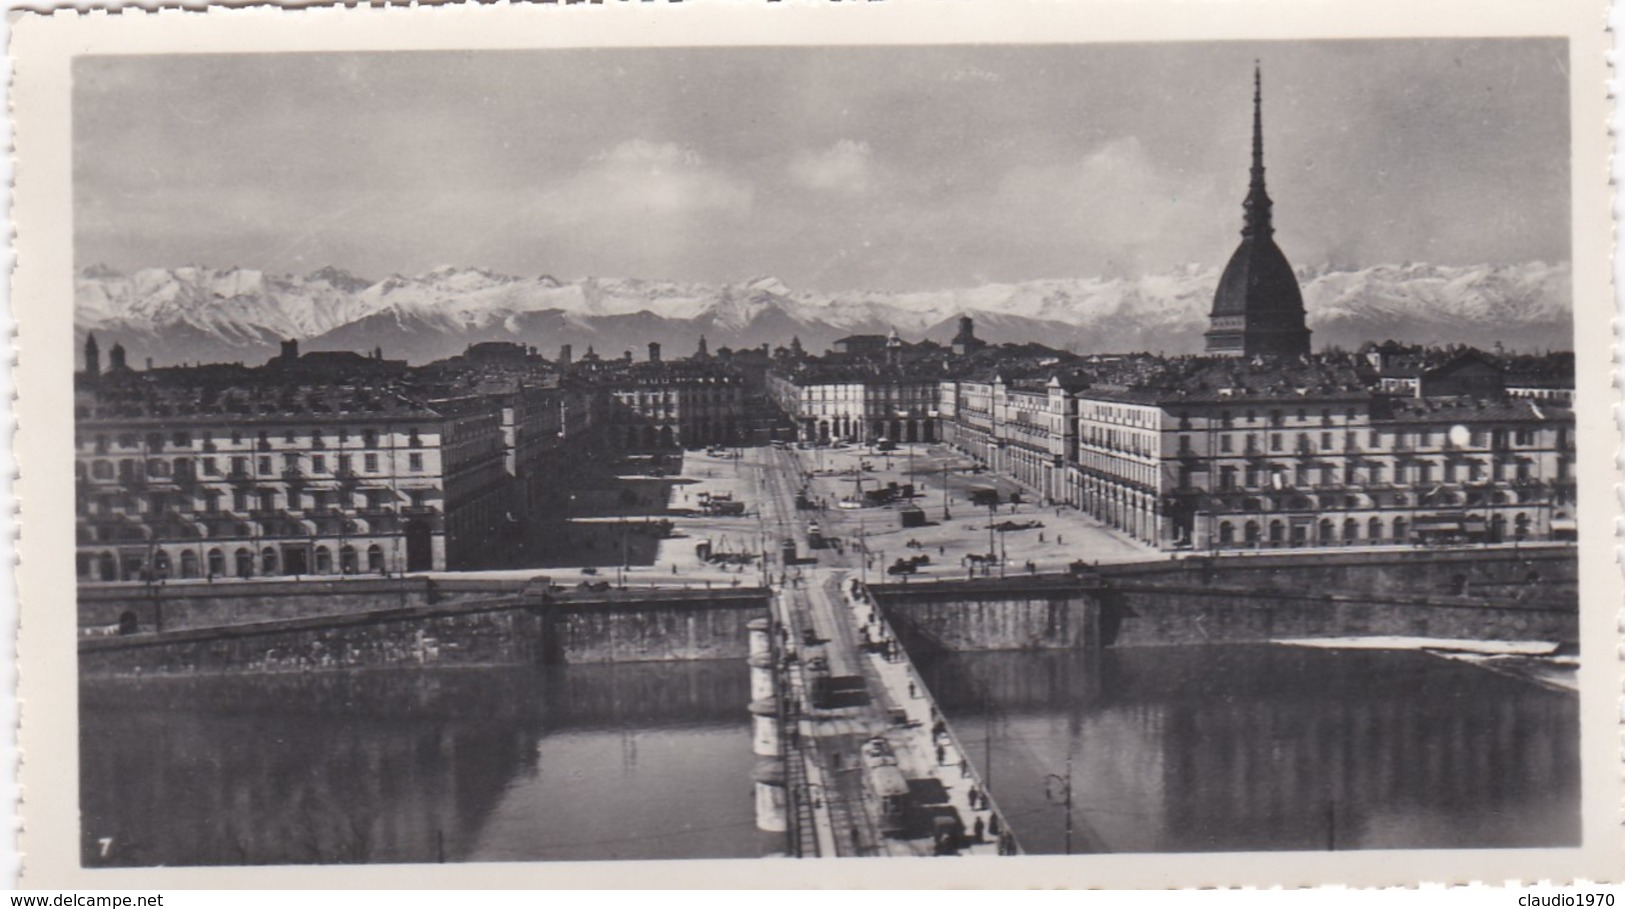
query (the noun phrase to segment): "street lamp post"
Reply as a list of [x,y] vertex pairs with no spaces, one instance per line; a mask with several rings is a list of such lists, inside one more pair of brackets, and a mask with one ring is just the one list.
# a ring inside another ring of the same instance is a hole
[[950,520],[951,516],[948,505],[949,501],[949,465],[945,463],[943,467],[943,517],[944,521]]
[[1072,760],[1068,755],[1065,777],[1052,773],[1046,775],[1046,798],[1053,803],[1056,799],[1055,794],[1051,788],[1052,784],[1058,784],[1062,790],[1062,802],[1065,813],[1065,854],[1071,855],[1073,832],[1073,801]]
[[[988,507],[989,511],[988,525],[989,541],[988,553],[987,554],[989,559],[994,558],[996,554],[995,533],[994,527],[996,514],[996,491],[994,497],[990,498]],[[991,575],[990,566],[987,574]]]

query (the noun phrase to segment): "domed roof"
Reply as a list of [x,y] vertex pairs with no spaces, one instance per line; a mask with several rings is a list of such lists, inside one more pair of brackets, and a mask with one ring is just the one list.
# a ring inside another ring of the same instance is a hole
[[1302,294],[1292,267],[1271,236],[1255,234],[1244,238],[1230,259],[1218,284],[1211,315],[1215,317],[1252,314],[1283,313],[1301,314],[1303,310]]

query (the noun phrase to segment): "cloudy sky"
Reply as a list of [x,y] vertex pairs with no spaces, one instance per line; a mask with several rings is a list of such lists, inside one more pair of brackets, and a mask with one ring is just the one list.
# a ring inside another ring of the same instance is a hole
[[1569,207],[1567,49],[1561,40],[1077,46],[734,49],[81,57],[75,68],[74,170],[77,262],[123,269],[190,264],[304,273],[331,263],[371,279],[451,264],[571,278],[592,275],[728,282],[768,274],[809,289],[934,289],[993,281],[1166,272],[1187,263],[1219,267],[1237,241],[1249,157],[1252,60],[1264,63],[1266,154],[1280,244],[1294,264],[1356,266],[1408,261],[1456,264],[1568,260]]

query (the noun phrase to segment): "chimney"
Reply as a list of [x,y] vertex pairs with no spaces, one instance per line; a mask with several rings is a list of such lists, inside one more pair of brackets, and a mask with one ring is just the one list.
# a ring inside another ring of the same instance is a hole
[[297,339],[289,339],[281,341],[281,361],[285,363],[292,363],[298,360],[299,356],[298,342]]
[[647,346],[648,350],[648,360],[652,363],[657,363],[661,362],[661,345],[657,342],[649,342]]
[[571,344],[564,344],[560,346],[559,360],[560,364],[566,366],[571,365],[573,352]]

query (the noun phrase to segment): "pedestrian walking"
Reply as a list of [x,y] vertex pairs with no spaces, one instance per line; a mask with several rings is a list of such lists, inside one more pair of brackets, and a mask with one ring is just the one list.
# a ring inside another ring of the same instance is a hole
[[908,686],[909,690],[910,699],[917,699],[918,697],[916,684],[912,681],[910,681]]
[[1038,538],[1040,543],[1045,542],[1045,535],[1043,531],[1041,531]]
[[961,772],[961,778],[969,778],[969,769],[968,760],[961,758],[959,764],[959,768]]
[[976,809],[978,805],[979,791],[976,786],[972,786],[969,790],[968,795],[968,801],[972,809]]
[[996,837],[1001,836],[1002,831],[998,814],[992,814],[989,821],[988,830],[990,834]]
[[983,820],[978,816],[974,821],[973,828],[974,840],[978,843],[983,843],[985,827]]
[[935,750],[937,764],[940,766],[945,763],[945,747],[938,743]]

